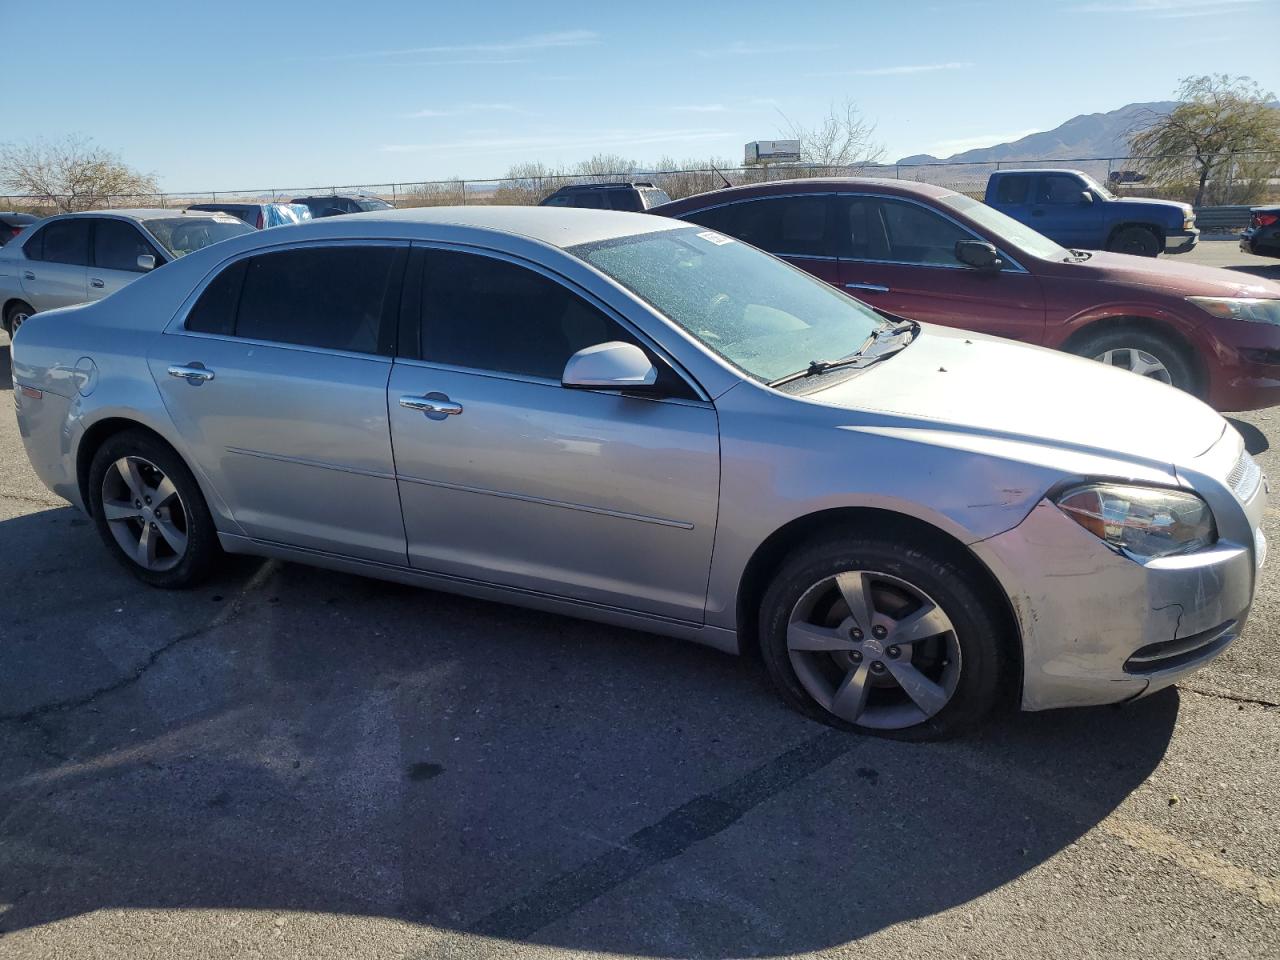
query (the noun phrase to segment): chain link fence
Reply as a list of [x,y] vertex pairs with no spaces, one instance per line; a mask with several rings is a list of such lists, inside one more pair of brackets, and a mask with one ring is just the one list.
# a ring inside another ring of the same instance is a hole
[[[648,180],[675,199],[720,188],[783,179],[827,177],[874,177],[936,184],[982,199],[988,175],[1000,169],[1064,167],[1083,171],[1121,195],[1192,201],[1197,188],[1188,157],[1188,174],[1184,180],[1154,184],[1142,172],[1147,157],[1091,157],[981,162],[826,166],[795,164],[778,164],[718,169],[711,167],[671,170],[634,170],[586,175],[563,174],[483,179],[456,178],[419,182],[341,184],[226,190],[174,191],[148,195],[77,198],[81,209],[139,206],[181,208],[196,202],[286,202],[296,197],[339,194],[377,196],[399,207],[506,204],[535,205],[564,185],[615,180]],[[1220,164],[1207,185],[1206,204],[1250,204],[1280,197],[1280,154],[1248,154]],[[51,212],[37,197],[0,194],[0,208],[39,213]]]

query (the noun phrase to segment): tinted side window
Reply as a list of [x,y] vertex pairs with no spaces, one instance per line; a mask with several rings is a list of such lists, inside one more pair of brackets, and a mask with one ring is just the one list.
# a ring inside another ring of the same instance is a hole
[[742,203],[736,223],[737,235],[745,241],[775,254],[803,256],[827,256],[826,229],[829,198],[822,196],[799,196],[764,199]]
[[886,253],[883,230],[879,220],[877,202],[873,199],[865,197],[849,197],[845,199],[846,236],[840,255],[855,259],[867,260],[886,259]]
[[954,252],[955,242],[964,239],[973,239],[972,234],[936,213],[913,203],[885,199],[880,202],[891,260],[909,263],[944,265],[958,265]]
[[[422,296],[421,358],[428,361],[495,372],[538,377],[559,381],[569,357],[583,348],[605,342],[619,341],[641,345],[629,331],[567,287],[537,272],[509,262],[475,254],[432,249],[427,255]],[[659,384],[668,396],[695,397],[687,383],[659,357],[650,354],[659,370]]]
[[391,247],[349,246],[305,248],[266,254],[249,259],[244,277],[234,333],[238,337],[364,353],[386,352],[387,345],[380,342],[384,316],[402,251]]
[[1080,181],[1073,177],[1065,175],[1043,175],[1041,179],[1037,198],[1039,202],[1054,204],[1079,204],[1085,187]]
[[692,212],[681,216],[683,220],[707,227],[726,234],[736,236],[735,224],[741,204],[730,204]]
[[610,208],[616,211],[631,212],[639,212],[644,209],[638,192],[634,190],[611,190],[607,192]]
[[43,232],[43,248],[42,259],[47,262],[80,265],[87,265],[89,261],[89,221],[86,217],[53,222],[47,225]]
[[185,325],[186,330],[229,336],[234,334],[236,315],[248,260],[241,260],[225,269],[209,283],[189,313]]
[[601,209],[607,209],[603,196],[600,191],[594,190],[577,192],[571,195],[571,205],[578,208]]
[[1030,177],[1024,176],[1005,176],[998,181],[997,194],[997,202],[1004,204],[1019,204],[1027,202],[1028,189]]
[[137,265],[139,255],[157,256],[155,250],[131,223],[104,218],[96,221],[94,232],[94,265],[106,269],[142,272]]

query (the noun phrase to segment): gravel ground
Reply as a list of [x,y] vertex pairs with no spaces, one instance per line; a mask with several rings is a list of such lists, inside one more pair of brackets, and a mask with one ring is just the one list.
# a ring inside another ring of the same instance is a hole
[[[234,562],[215,583],[188,593],[148,591],[109,561],[88,522],[44,490],[26,465],[13,417],[0,415],[0,554],[6,574],[0,628],[0,958],[646,956],[1071,957],[1273,957],[1280,937],[1280,562],[1267,566],[1247,633],[1217,661],[1176,688],[1130,706],[1006,717],[978,737],[940,745],[906,745],[837,734],[786,711],[754,670],[730,657],[661,638],[281,563]],[[1280,478],[1280,407],[1235,418],[1270,475]],[[1234,242],[1211,242],[1181,259],[1280,274],[1280,265],[1236,253]],[[0,392],[8,389],[8,347],[0,334]],[[1280,542],[1276,507],[1265,521],[1274,550]]]

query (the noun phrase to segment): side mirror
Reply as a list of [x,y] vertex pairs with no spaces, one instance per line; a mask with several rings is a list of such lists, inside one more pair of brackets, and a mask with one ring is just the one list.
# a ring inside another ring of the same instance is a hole
[[1081,203],[1086,205],[1094,203],[1094,197],[1091,191],[1086,190],[1081,192]]
[[981,270],[999,271],[1005,264],[994,245],[986,241],[972,240],[961,240],[956,242],[954,253],[957,260],[966,265]]
[[649,388],[656,384],[657,370],[647,355],[637,345],[616,341],[611,341],[587,347],[574,354],[567,362],[562,377],[562,386],[568,388],[633,390]]
[[139,270],[144,272],[148,272],[154,269],[156,265],[156,259],[154,255],[150,254],[142,254],[137,257],[136,263]]

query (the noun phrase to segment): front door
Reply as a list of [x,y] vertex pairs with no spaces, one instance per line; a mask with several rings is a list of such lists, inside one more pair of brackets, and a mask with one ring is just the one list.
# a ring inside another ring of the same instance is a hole
[[1102,230],[1103,209],[1098,199],[1084,200],[1085,194],[1092,195],[1075,175],[1063,173],[1043,173],[1038,175],[1028,222],[1034,229],[1068,248],[1095,248]]
[[144,273],[137,262],[140,255],[154,256],[156,264],[163,262],[157,250],[131,222],[108,217],[94,218],[91,265],[88,274],[88,297],[92,300],[100,299],[124,287]]
[[954,249],[957,240],[983,239],[924,204],[884,197],[853,196],[845,198],[840,221],[847,225],[849,239],[840,262],[840,283],[847,293],[882,311],[911,319],[967,329],[1036,344],[1043,343],[1045,324],[1044,296],[1038,279],[1011,261],[1000,272],[979,271],[956,260]]
[[[716,411],[641,338],[583,293],[527,265],[488,255],[433,248],[424,251],[419,337],[401,337],[402,358],[395,363],[387,396],[410,564],[432,572],[691,622],[702,621],[718,503],[719,449]],[[617,340],[639,343],[658,361],[663,397],[562,388],[559,378],[570,355],[586,346]],[[438,410],[423,412],[425,399]]]
[[90,223],[88,218],[74,217],[48,223],[24,244],[23,250],[28,259],[20,264],[22,289],[28,301],[36,312],[83,302],[87,299],[87,274],[89,259]]
[[174,423],[192,449],[196,461],[245,533],[254,539],[405,566],[405,539],[395,481],[385,395],[391,368],[389,330],[393,327],[407,245],[335,244],[298,247],[242,259],[225,268],[207,286],[183,322],[176,321],[149,356],[150,368]]

